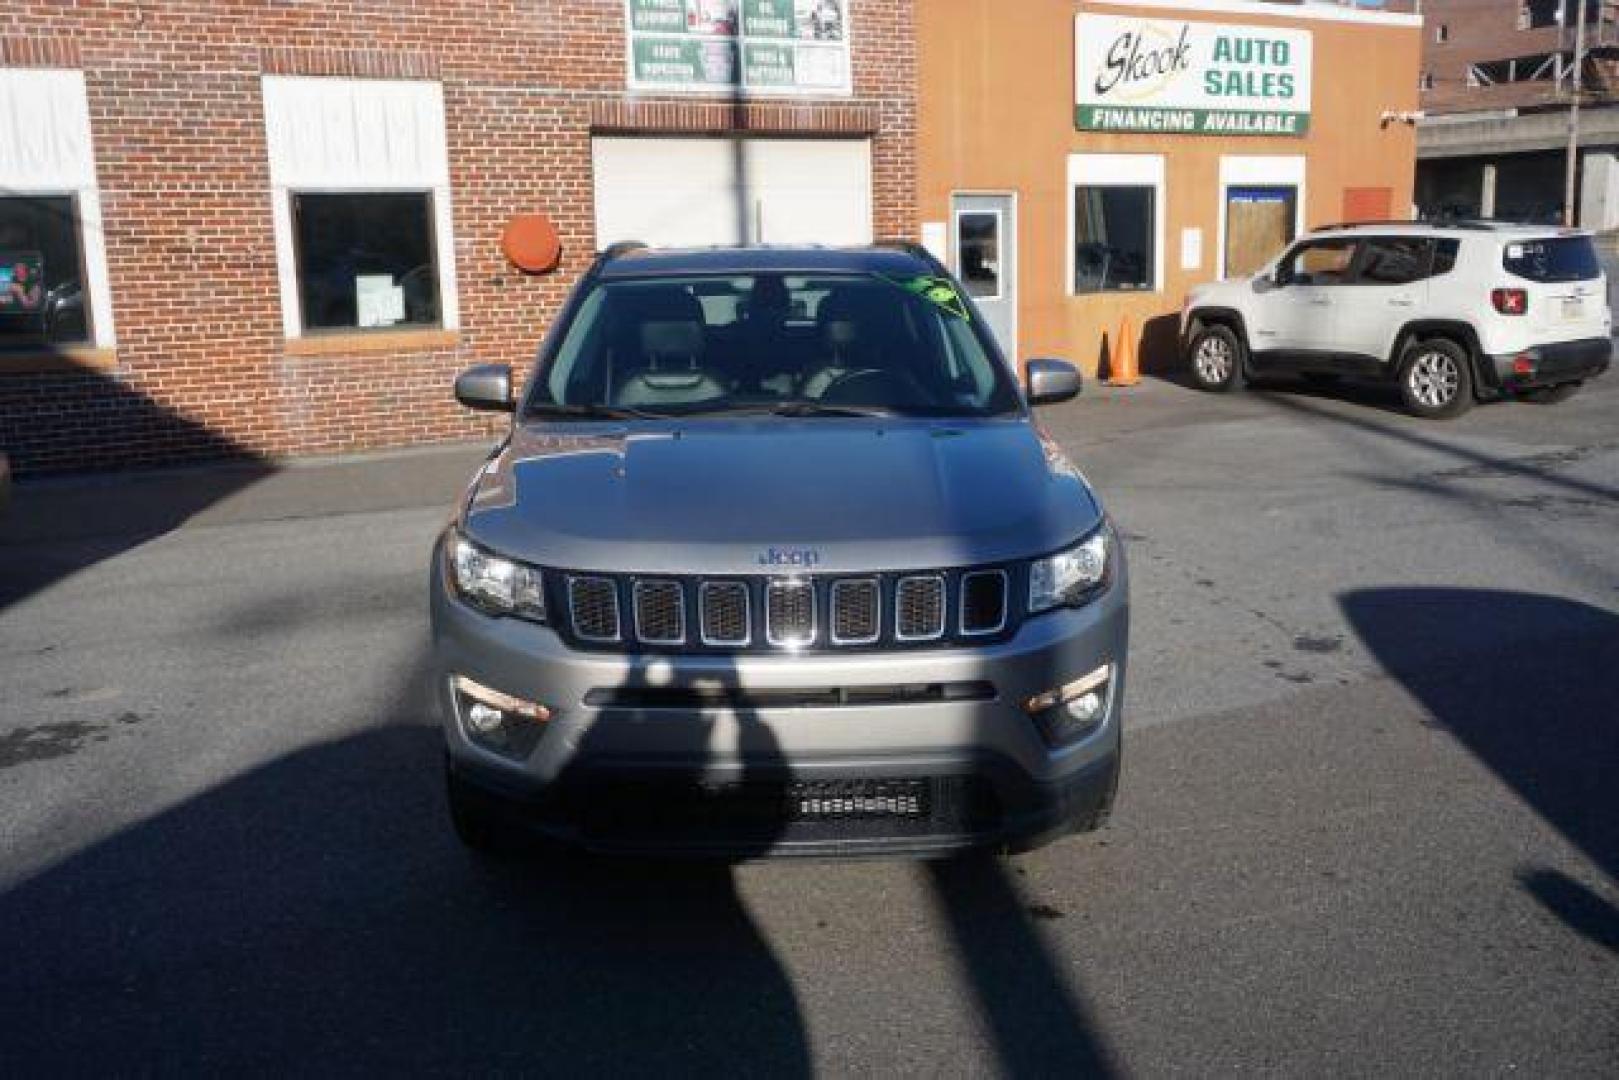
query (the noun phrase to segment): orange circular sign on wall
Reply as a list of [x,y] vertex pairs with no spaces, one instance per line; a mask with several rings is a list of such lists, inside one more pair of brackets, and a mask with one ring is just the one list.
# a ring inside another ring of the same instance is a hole
[[561,242],[557,229],[546,214],[520,214],[512,217],[503,231],[501,243],[503,253],[512,264],[524,272],[538,274],[555,270],[560,262]]

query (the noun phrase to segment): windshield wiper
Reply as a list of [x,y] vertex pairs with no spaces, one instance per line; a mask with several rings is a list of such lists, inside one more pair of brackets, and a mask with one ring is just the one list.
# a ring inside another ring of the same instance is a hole
[[775,415],[790,417],[892,417],[898,414],[894,409],[870,406],[829,404],[805,399],[796,399],[779,402],[770,407],[769,411]]
[[524,417],[621,420],[626,419],[668,419],[668,414],[652,413],[632,408],[602,405],[539,403],[531,406],[525,410]]

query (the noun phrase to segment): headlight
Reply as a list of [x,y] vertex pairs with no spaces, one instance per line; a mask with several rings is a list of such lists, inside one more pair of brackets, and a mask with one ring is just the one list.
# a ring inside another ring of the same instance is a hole
[[545,622],[546,614],[542,574],[540,569],[497,556],[457,533],[452,533],[449,542],[449,567],[456,591],[466,601],[490,613],[515,615],[538,622]]
[[1066,550],[1031,563],[1030,574],[1029,613],[1036,614],[1060,606],[1080,606],[1106,587],[1111,577],[1112,569],[1111,536],[1105,525],[1085,540]]

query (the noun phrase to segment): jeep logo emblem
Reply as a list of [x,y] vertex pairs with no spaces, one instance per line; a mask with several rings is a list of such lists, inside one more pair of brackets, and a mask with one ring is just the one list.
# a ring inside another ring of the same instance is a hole
[[761,552],[757,558],[757,563],[762,567],[770,567],[804,569],[811,569],[818,565],[821,560],[820,551],[810,548],[788,548],[770,547]]

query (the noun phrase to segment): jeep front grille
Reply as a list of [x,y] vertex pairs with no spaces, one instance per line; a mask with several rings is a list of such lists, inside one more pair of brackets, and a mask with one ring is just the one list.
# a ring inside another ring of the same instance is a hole
[[569,577],[568,582],[569,602],[574,632],[581,639],[593,642],[617,642],[620,638],[619,615],[616,585],[612,579],[604,577]]
[[973,569],[855,575],[747,576],[708,579],[698,576],[549,572],[557,627],[581,647],[624,649],[638,646],[667,651],[832,651],[957,645],[1011,634],[1024,616],[1017,599],[1026,583],[1005,568],[985,567]]
[[945,581],[941,575],[919,575],[902,578],[897,582],[895,600],[895,618],[896,636],[903,641],[935,640],[943,636],[945,629]]
[[960,588],[960,632],[965,635],[980,636],[995,633],[1005,626],[1007,614],[1008,578],[1004,570],[984,570],[963,575]]
[[656,644],[682,644],[686,640],[683,591],[680,582],[671,580],[640,580],[635,582],[633,589],[637,638],[641,641]]
[[751,636],[749,589],[743,581],[703,582],[699,594],[702,642],[712,646],[741,646],[749,643]]
[[837,645],[869,644],[876,641],[880,634],[880,588],[876,579],[846,579],[835,581],[830,588],[832,640]]
[[816,631],[814,584],[805,579],[776,579],[769,582],[766,588],[766,636],[771,645],[787,648],[801,648],[813,643]]

